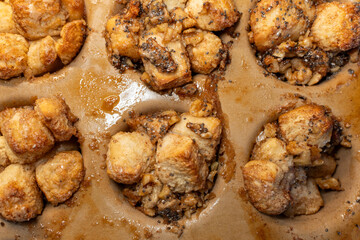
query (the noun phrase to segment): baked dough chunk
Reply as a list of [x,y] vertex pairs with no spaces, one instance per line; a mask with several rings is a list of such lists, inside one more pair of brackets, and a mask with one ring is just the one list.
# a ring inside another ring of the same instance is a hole
[[318,189],[342,191],[341,185],[339,180],[333,177],[337,164],[333,156],[337,146],[341,144],[341,139],[346,138],[342,133],[341,125],[327,108],[314,104],[307,104],[289,111],[279,116],[278,120],[266,124],[263,131],[258,136],[250,160],[243,169],[245,185],[250,201],[259,211],[272,215],[284,214],[290,216],[314,214],[323,206],[323,200]]
[[13,14],[17,29],[23,36],[30,40],[36,40],[47,36],[48,35],[52,36],[59,35],[61,28],[65,25],[66,21],[67,14],[65,10],[61,8],[61,0],[49,0],[45,1],[41,0],[9,0],[13,10]]
[[158,143],[156,157],[156,163],[155,165],[156,173],[162,183],[167,185],[175,192],[180,193],[184,193],[201,190],[205,187],[206,180],[208,173],[208,169],[207,165],[199,151],[197,144],[190,137],[169,133],[162,139]]
[[305,215],[313,214],[319,211],[319,210],[323,205],[324,203],[314,179],[310,178],[304,183],[297,183],[291,187],[290,195],[292,200],[290,207],[283,213],[288,216]]
[[27,66],[27,54],[29,46],[27,41],[20,35],[16,34],[4,33],[0,33],[0,79],[7,79],[21,75],[25,70]]
[[5,141],[3,146],[5,150],[6,155],[8,159],[8,165],[13,163],[17,163],[22,164],[35,161],[31,157],[30,160],[26,159],[27,158],[15,153],[11,148],[4,137]]
[[192,81],[190,66],[190,62],[187,54],[183,40],[180,34],[182,29],[181,23],[170,25],[164,23],[143,33],[140,39],[140,54],[144,64],[145,70],[149,77],[147,82],[156,90],[161,90],[180,86]]
[[250,202],[255,206],[255,208],[261,212],[271,215],[277,215],[282,213],[288,208],[291,199],[287,189],[286,188],[286,178],[284,178],[284,173],[280,167],[276,164],[272,162],[265,160],[252,160],[247,163],[243,168],[244,184],[248,194]]
[[30,220],[40,214],[41,214],[43,207],[43,202],[41,193],[36,183],[35,178],[34,169],[31,167],[26,165],[12,164],[6,168],[3,172],[0,173],[0,213],[3,218],[9,221],[21,222]]
[[239,19],[240,15],[236,8],[233,0],[188,0],[185,10],[191,17],[195,19],[197,23],[197,27],[209,31],[220,31],[235,24]]
[[85,15],[84,8],[85,10],[84,1],[85,0],[61,0],[61,4],[68,14],[67,22],[68,21],[72,22],[71,21],[84,19]]
[[109,52],[111,56],[125,56],[135,60],[140,60],[140,55],[138,46],[139,40],[139,31],[141,30],[141,26],[139,20],[135,19],[128,19],[120,15],[116,15],[108,20],[106,27],[105,37],[106,41],[106,45]]
[[321,4],[316,7],[316,18],[311,28],[311,34],[319,47],[326,51],[346,51],[359,46],[360,44],[360,3],[340,3],[335,1]]
[[260,0],[250,14],[250,21],[251,33],[250,42],[255,44],[257,51],[264,52],[289,39],[295,41],[299,39],[300,35],[305,34],[313,18],[315,9],[311,1],[303,0],[298,1],[286,0]]
[[58,152],[52,159],[36,167],[36,180],[41,190],[45,195],[47,200],[54,205],[61,203],[69,199],[79,188],[80,184],[84,177],[84,171],[83,160],[81,154],[77,151]]
[[333,120],[328,114],[326,110],[323,106],[319,106],[314,104],[308,104],[287,112],[279,116],[278,124],[279,122],[280,133],[285,140],[289,142],[294,141],[298,143],[304,142],[312,146],[316,146],[320,148],[324,147],[328,142],[330,142],[333,129]]
[[58,57],[56,52],[54,39],[50,36],[46,37],[36,41],[31,42],[28,54],[28,61],[27,59],[28,68],[25,72],[27,76],[36,76],[42,74],[46,72],[53,71],[57,66],[57,61]]
[[254,160],[258,159],[261,160],[265,160],[273,162],[279,166],[284,172],[288,172],[289,170],[293,165],[293,160],[292,156],[288,153],[286,149],[286,145],[284,142],[277,138],[267,138],[267,139],[263,141],[256,145],[252,153],[251,159]]
[[178,122],[179,122],[180,118],[176,111],[168,110],[170,111],[166,111],[152,114],[153,115],[147,115],[133,116],[127,120],[127,123],[133,132],[134,131],[143,132],[150,136],[150,138],[153,144],[156,144],[158,140],[164,136],[167,133],[171,126]]
[[141,0],[143,11],[147,14],[149,21],[152,25],[156,25],[171,21],[170,20],[170,16],[166,6],[163,0]]
[[222,43],[221,39],[214,34],[210,32],[199,30],[193,29],[189,29],[183,32],[185,42],[187,47],[186,48],[189,55],[192,70],[197,73],[208,74],[212,72],[219,64],[221,60],[222,53],[225,51]]
[[180,22],[182,25],[183,29],[187,29],[196,26],[196,21],[185,12],[183,8],[177,7],[171,11],[171,16],[172,20],[176,22]]
[[80,50],[84,42],[86,35],[86,22],[83,20],[75,20],[64,25],[61,31],[60,36],[61,37],[56,43],[56,51],[61,60],[64,65],[70,63]]
[[15,28],[15,23],[13,20],[13,15],[11,6],[8,3],[0,1],[0,33],[17,33],[16,26]]
[[6,153],[6,145],[7,145],[5,137],[1,136],[0,137],[0,167],[5,167],[9,165],[10,164],[9,159]]
[[164,0],[165,5],[166,4],[168,11],[170,11],[174,9],[175,8],[179,8],[184,9],[187,1],[189,0]]
[[4,118],[1,122],[1,131],[13,153],[12,155],[7,155],[12,163],[19,163],[23,164],[35,162],[37,160],[50,150],[54,145],[54,138],[48,129],[41,121],[41,120],[35,111],[30,108],[10,108],[1,112],[0,118]]
[[107,165],[107,173],[114,181],[125,184],[132,184],[139,181],[149,164],[154,161],[154,157],[155,147],[151,142],[149,136],[143,133],[136,132],[128,133],[124,132],[120,132],[112,136],[109,146],[106,163]]
[[215,117],[194,117],[189,114],[185,113],[181,115],[181,119],[174,127],[170,132],[177,134],[187,136],[194,140],[198,146],[200,152],[208,163],[215,157],[216,152],[216,148],[219,143],[221,135],[222,129],[221,121]]
[[34,109],[40,117],[42,122],[48,127],[53,134],[56,141],[65,141],[69,140],[72,136],[76,134],[77,130],[73,125],[77,120],[77,119],[71,112],[68,106],[63,99],[58,97],[56,98],[41,98],[36,100]]

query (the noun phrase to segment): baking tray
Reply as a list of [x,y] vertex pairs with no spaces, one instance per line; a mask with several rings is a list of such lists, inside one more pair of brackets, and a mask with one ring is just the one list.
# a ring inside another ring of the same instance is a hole
[[[222,36],[225,42],[233,40],[231,52],[232,60],[226,71],[224,79],[218,83],[218,92],[221,103],[225,125],[225,135],[222,144],[224,165],[213,190],[216,195],[210,202],[208,206],[185,221],[185,228],[180,238],[187,239],[360,239],[360,172],[360,145],[359,141],[360,127],[360,95],[359,68],[357,64],[349,63],[333,77],[315,86],[308,87],[294,86],[282,82],[271,76],[264,77],[264,71],[257,63],[252,49],[248,41],[246,28],[248,24],[249,10],[254,3],[247,0],[237,0],[236,4],[239,11],[243,13],[241,20],[236,29],[240,36],[232,40],[228,35]],[[59,71],[29,80],[21,78],[0,82],[0,108],[30,104],[37,98],[62,94],[74,114],[80,118],[77,126],[81,135],[80,144],[86,167],[86,175],[81,187],[71,200],[56,207],[47,204],[42,215],[27,223],[11,223],[0,219],[0,239],[153,239],[176,239],[180,237],[169,231],[167,225],[162,223],[159,218],[151,218],[132,208],[121,195],[119,186],[107,177],[105,169],[106,147],[111,135],[126,128],[123,120],[128,117],[128,111],[147,112],[169,109],[174,109],[181,112],[188,110],[190,100],[176,95],[159,94],[150,90],[140,80],[140,76],[137,72],[130,70],[121,75],[108,61],[103,34],[106,21],[119,8],[113,0],[86,0],[86,8],[89,34],[81,51],[73,62]],[[345,133],[352,135],[352,149],[340,149],[337,155],[340,160],[335,176],[340,178],[344,191],[338,192],[327,192],[323,194],[325,205],[319,212],[313,215],[291,218],[266,216],[256,211],[248,201],[243,186],[241,167],[247,162],[256,137],[264,124],[275,119],[283,108],[304,101],[312,102],[330,107],[335,115],[352,127],[344,129]],[[104,109],[103,102],[108,96],[119,96],[120,100],[113,109]]]

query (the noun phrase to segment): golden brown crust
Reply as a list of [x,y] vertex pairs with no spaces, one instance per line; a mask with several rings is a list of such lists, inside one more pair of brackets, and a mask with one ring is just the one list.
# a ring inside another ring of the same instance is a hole
[[11,7],[8,3],[0,1],[0,33],[11,33],[16,34],[17,32],[13,18],[13,12]]
[[183,32],[185,42],[187,46],[187,51],[189,55],[192,70],[197,73],[208,74],[212,72],[219,64],[221,60],[222,53],[225,51],[222,43],[221,39],[214,34],[210,32],[199,30],[193,29],[189,29]]
[[85,7],[84,0],[61,0],[62,9],[63,8],[64,8],[68,14],[68,16],[67,21],[71,22],[71,21],[84,19],[85,17]]
[[221,122],[218,118],[214,117],[194,117],[187,113],[181,115],[181,120],[175,125],[171,131],[173,133],[190,137],[197,143],[200,152],[204,157],[207,162],[212,161],[215,156],[216,152],[216,148],[219,143],[222,131],[222,127]]
[[59,35],[61,29],[66,22],[66,11],[61,8],[61,4],[60,0],[50,0],[46,1],[38,0],[9,0],[13,10],[13,14],[17,29],[23,36],[30,40],[35,40],[39,39],[48,35],[52,36]]
[[[137,132],[125,133],[121,132],[117,134],[124,135],[140,134],[139,132],[143,132],[150,136],[153,143],[157,142],[156,161],[150,160],[146,169],[137,180],[129,185],[124,186],[122,193],[131,205],[149,216],[160,216],[171,222],[179,220],[185,215],[188,219],[199,207],[205,207],[207,203],[214,195],[211,191],[215,183],[216,176],[218,172],[219,162],[214,158],[221,133],[220,119],[208,117],[213,114],[213,106],[205,101],[200,99],[192,104],[189,115],[190,121],[178,126],[178,134],[171,132],[174,124],[179,124],[179,113],[172,110],[140,115],[131,112],[130,117],[127,121],[131,131]],[[138,161],[134,156],[144,145],[141,140],[135,139],[136,147],[125,138],[121,136],[118,145],[113,148],[119,153],[114,156],[127,156],[126,161],[122,161],[120,165],[136,165]],[[111,146],[109,146],[107,162],[111,153]],[[210,155],[206,155],[209,151],[214,151],[214,155]],[[202,145],[203,149],[199,148],[197,141]],[[207,162],[201,151],[208,157]],[[131,170],[137,171],[136,167],[131,167]],[[113,178],[109,173],[109,163],[108,166],[108,174]],[[129,174],[125,173],[127,178]]]
[[[10,3],[6,2],[0,2],[0,79],[7,79],[18,76],[24,73],[25,77],[30,78],[47,72],[51,72],[59,68],[64,64],[69,64],[79,51],[84,42],[86,31],[86,24],[84,20],[80,20],[84,15],[84,4],[83,0],[51,0],[47,1],[37,0],[9,0]],[[55,43],[53,36],[57,38],[60,34],[61,38]],[[24,39],[30,40],[30,43]]]
[[359,46],[360,44],[360,3],[340,3],[335,1],[321,4],[316,7],[316,18],[311,29],[311,34],[320,48],[326,51],[346,51]]
[[[173,25],[169,25],[165,23],[151,29],[143,33],[139,43],[140,49],[140,54],[142,58],[146,72],[150,78],[149,84],[156,90],[162,90],[180,86],[192,81],[190,66],[190,62],[185,49],[185,45],[180,34],[182,28],[181,23]],[[160,51],[158,46],[159,46],[163,49]],[[161,58],[166,55],[168,58]]]
[[236,9],[235,3],[231,0],[188,0],[185,10],[190,16],[196,20],[198,27],[204,30],[211,31],[220,31],[235,24],[239,20],[240,16],[239,12]]
[[16,112],[16,108],[8,108],[2,111],[0,111],[0,131],[1,133],[1,128],[4,122],[9,120],[15,113]]
[[[284,214],[290,216],[314,214],[323,206],[323,201],[317,186],[323,189],[342,191],[340,181],[332,176],[336,168],[336,160],[328,154],[334,154],[334,148],[340,144],[341,130],[339,123],[328,108],[314,104],[306,104],[281,114],[277,120],[265,125],[264,129],[258,136],[250,160],[243,169],[243,175],[245,183],[245,188],[248,193],[250,201],[259,211],[272,215]],[[286,203],[283,199],[288,199],[288,208],[285,207]]]
[[34,171],[33,167],[27,166],[28,165],[23,166],[18,164],[12,164],[6,168],[3,172],[0,173],[0,213],[3,218],[9,221],[21,222],[30,220],[40,214],[41,214],[43,207],[43,202],[41,193],[36,183]]
[[28,156],[24,156],[20,154],[16,154],[11,148],[7,142],[8,141],[5,141],[4,146],[6,155],[9,160],[10,164],[15,164],[13,163],[20,164],[27,164],[27,163],[35,161],[34,157],[33,156],[29,158]]
[[64,25],[62,29],[60,34],[61,38],[56,42],[56,51],[61,60],[64,65],[70,63],[80,50],[85,40],[86,34],[86,22],[83,20],[75,20]]
[[171,13],[171,17],[173,21],[182,23],[183,29],[187,29],[196,26],[196,21],[185,12],[183,8],[177,7],[173,9],[172,9]]
[[313,17],[314,8],[311,1],[307,1],[303,0],[299,1],[283,0],[260,0],[252,10],[250,16],[251,38],[251,42],[254,43],[258,51],[263,52],[289,39],[296,41],[301,35],[305,33],[310,24]]
[[76,134],[77,130],[73,125],[78,119],[72,114],[70,109],[63,99],[59,97],[54,98],[41,98],[36,100],[34,109],[40,117],[42,122],[50,129],[54,136],[55,140],[60,141],[65,141],[69,140],[72,136]]
[[40,188],[46,197],[46,198],[51,204],[56,205],[65,201],[69,199],[78,189],[84,177],[85,171],[84,172],[83,160],[81,154],[77,151],[58,152],[52,159],[36,167],[36,180]]
[[176,134],[168,133],[165,137],[158,142],[157,149],[155,170],[156,168],[156,173],[162,183],[168,185],[174,192],[183,193],[200,190],[205,187],[206,179],[208,172],[208,168],[206,163],[199,151],[197,144],[189,137]]
[[247,192],[250,201],[258,211],[271,215],[278,215],[284,212],[288,207],[290,203],[290,196],[287,189],[284,186],[283,181],[284,177],[284,173],[278,165],[272,162],[265,160],[252,160],[247,163],[242,169],[244,180],[244,185]]
[[0,33],[0,79],[7,79],[21,75],[25,70],[27,66],[27,54],[29,46],[27,41],[20,35],[16,34],[4,33]]
[[28,78],[32,76],[36,76],[55,69],[57,66],[57,61],[58,57],[56,52],[54,39],[50,36],[41,39],[30,43],[27,62],[28,67],[25,74]]
[[116,15],[109,19],[106,25],[105,33],[106,45],[109,52],[111,56],[115,55],[116,56],[125,56],[136,60],[140,59],[138,44],[139,40],[139,32],[141,28],[140,23],[137,19],[127,19],[120,15]]
[[10,163],[9,159],[6,153],[6,145],[7,145],[5,137],[1,136],[0,137],[0,167],[5,167],[9,165]]
[[114,181],[125,184],[131,184],[139,181],[149,164],[154,161],[154,157],[155,147],[151,142],[149,136],[143,133],[134,132],[130,133],[120,132],[112,136],[108,149],[106,162],[107,166],[107,173]]
[[332,132],[333,128],[333,120],[328,114],[326,110],[323,106],[312,104],[308,104],[287,112],[279,116],[279,121],[280,134],[285,140],[289,142],[294,141],[298,143],[304,142],[312,146],[316,146],[321,148],[327,144],[331,139]]
[[51,149],[54,145],[54,139],[51,133],[41,121],[36,112],[29,108],[18,108],[14,109],[8,109],[4,110],[1,114],[3,116],[7,116],[1,125],[1,131],[12,151],[17,155],[19,163],[31,163],[37,160]]
[[267,138],[267,139],[261,142],[256,144],[253,150],[252,154],[251,159],[265,160],[270,161],[276,164],[285,172],[289,171],[289,170],[293,165],[293,160],[292,156],[288,153],[286,149],[286,145],[284,142],[277,138]]

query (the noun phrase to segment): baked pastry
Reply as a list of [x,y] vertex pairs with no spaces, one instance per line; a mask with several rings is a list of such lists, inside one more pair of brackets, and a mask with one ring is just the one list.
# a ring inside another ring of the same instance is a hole
[[18,33],[16,29],[15,23],[13,19],[13,12],[11,6],[6,2],[1,1],[0,4],[0,33],[11,33],[15,34]]
[[143,132],[150,136],[151,143],[156,144],[158,140],[165,136],[169,129],[176,123],[180,121],[180,118],[177,112],[172,110],[168,110],[170,111],[165,111],[148,115],[142,115],[138,116],[134,114],[126,121],[132,131]]
[[184,215],[189,218],[200,206],[205,206],[210,198],[213,185],[217,174],[218,162],[216,155],[221,136],[222,126],[220,119],[216,117],[214,109],[210,107],[203,113],[204,108],[197,108],[206,104],[199,99],[193,102],[189,112],[181,115],[174,111],[166,111],[149,114],[131,114],[127,122],[133,132],[119,132],[113,136],[108,146],[107,163],[107,172],[110,178],[123,184],[122,191],[130,204],[149,216],[159,215],[171,222],[181,219]]
[[[5,219],[11,221],[20,222],[27,221],[42,213],[43,206],[42,191],[49,203],[57,205],[66,201],[78,190],[85,174],[83,160],[79,151],[63,151],[67,149],[74,149],[73,142],[65,142],[63,145],[58,143],[67,141],[78,132],[74,125],[77,119],[71,112],[69,107],[61,97],[54,97],[50,98],[40,98],[35,101],[35,107],[27,106],[15,108],[8,108],[0,112],[0,157],[0,215]],[[56,148],[53,147],[57,141]]]
[[[360,14],[358,4],[353,2],[343,3],[338,2],[290,1],[286,0],[274,1],[262,0],[257,2],[251,11],[249,24],[250,24],[249,40],[256,50],[256,54],[262,66],[270,73],[282,80],[295,85],[313,85],[318,83],[326,77],[336,72],[349,61],[351,49],[356,49],[360,44],[360,39],[359,22]],[[352,61],[356,61],[357,57],[352,56]],[[356,51],[353,54],[357,55]]]
[[0,173],[0,215],[4,218],[9,221],[21,222],[28,221],[41,213],[44,206],[41,192],[36,184],[34,168],[30,166],[26,165],[12,164],[6,168],[3,172]]
[[36,100],[35,109],[29,106],[17,108],[9,108],[0,112],[0,131],[6,140],[6,142],[2,144],[8,158],[11,163],[18,163],[22,164],[33,163],[37,161],[53,148],[55,141],[65,141],[70,140],[71,137],[77,133],[76,129],[73,125],[78,119],[73,115],[63,99],[59,97],[55,97],[53,98],[41,98]]
[[341,3],[336,1],[334,2],[327,2],[320,4],[316,7],[316,17],[311,28],[311,34],[314,38],[314,42],[322,49],[326,51],[336,52],[341,51],[346,51],[358,47],[360,44],[360,11],[358,3]]
[[196,73],[207,74],[211,73],[215,69],[217,68],[220,63],[222,58],[222,54],[225,50],[222,42],[220,38],[211,32],[204,31],[191,28],[193,29],[184,30],[183,34],[186,47],[189,57],[192,71]]
[[26,70],[27,66],[27,54],[29,49],[29,45],[25,38],[18,34],[6,33],[0,33],[0,79],[9,79],[20,75]]
[[177,25],[164,23],[144,32],[139,40],[140,54],[144,64],[145,71],[149,78],[148,82],[155,90],[161,90],[180,86],[192,81],[190,67],[190,62],[186,52],[185,45],[180,34],[181,28]]
[[208,168],[203,157],[200,153],[197,144],[189,137],[181,135],[168,133],[158,144],[155,168],[156,168],[156,172],[161,182],[168,185],[174,192],[183,193],[204,189],[206,181],[205,181],[208,174]]
[[0,136],[0,167],[5,167],[9,165],[10,163],[9,159],[7,155],[6,150],[7,145],[6,140],[4,136]]
[[12,163],[22,163],[20,164],[32,163],[36,161],[51,149],[54,145],[55,140],[48,128],[41,122],[41,120],[34,110],[30,108],[10,108],[1,112],[1,118],[3,118],[1,126],[1,132],[5,138],[10,149],[8,156]]
[[224,70],[228,56],[228,50],[223,44],[221,39],[209,31],[221,31],[232,26],[239,20],[240,16],[232,0],[216,1],[179,1],[145,0],[140,1],[132,0],[127,5],[124,11],[108,20],[105,31],[106,45],[111,63],[122,71],[132,67],[142,72],[141,80],[157,91],[167,90],[188,84],[193,81],[191,70],[196,73],[209,74],[219,69]]
[[271,215],[277,215],[283,213],[288,207],[291,201],[289,190],[286,183],[283,181],[285,173],[278,165],[270,161],[266,160],[254,160],[249,162],[244,166],[243,170],[245,189],[247,190],[250,201],[258,211]]
[[260,0],[251,11],[250,17],[251,35],[251,41],[255,46],[258,51],[263,52],[267,51],[288,40],[297,41],[301,35],[305,34],[311,22],[313,21],[315,13],[315,7],[311,1],[298,1],[282,0],[278,1],[274,0]]
[[[134,60],[139,60],[140,56],[138,44],[139,42],[139,34],[141,27],[141,23],[135,18],[131,18],[127,15],[123,16],[119,15],[116,15],[107,21],[106,28],[106,42],[108,51],[112,58],[113,64],[117,67],[116,56],[123,56],[128,57]],[[136,17],[137,15],[133,16]]]
[[191,17],[195,19],[198,27],[204,30],[211,31],[220,31],[235,24],[239,19],[240,15],[237,10],[233,0],[189,0],[186,5],[185,10]]
[[30,75],[34,75],[34,76],[42,74],[42,73],[54,70],[59,64],[55,46],[55,41],[50,35],[41,39],[31,42],[30,44],[28,53],[26,74],[30,76]]
[[220,141],[222,130],[222,126],[221,122],[219,118],[210,116],[208,117],[196,117],[184,112],[181,116],[181,121],[175,124],[171,132],[177,134],[187,136],[194,140],[198,146],[200,152],[203,156],[207,162],[212,161],[216,154],[217,149],[213,147],[218,145]]
[[54,136],[56,141],[65,141],[70,140],[71,137],[77,133],[76,129],[73,124],[78,120],[71,112],[68,106],[62,98],[56,97],[54,98],[41,98],[36,100],[34,109],[40,117],[44,125],[47,126]]
[[86,35],[86,23],[84,20],[84,0],[52,0],[48,1],[34,0],[27,1],[21,0],[10,0],[12,1],[0,2],[0,45],[3,44],[0,51],[0,79],[6,80],[23,75],[28,78],[55,71],[70,63],[80,50],[84,42]]
[[79,188],[82,181],[84,177],[84,169],[83,160],[81,154],[77,151],[66,151],[57,153],[54,157],[36,167],[36,181],[46,198],[51,204],[56,205],[60,203],[64,202],[70,198]]
[[69,64],[72,60],[77,54],[81,48],[85,40],[86,34],[86,22],[83,20],[75,20],[64,25],[60,33],[60,39],[56,43],[56,51],[63,64],[65,65]]
[[336,167],[336,163],[333,157],[335,146],[340,144],[344,138],[341,134],[341,129],[339,123],[328,108],[314,104],[306,104],[280,115],[277,121],[266,124],[263,130],[258,137],[249,161],[242,169],[245,187],[250,201],[258,211],[271,215],[285,214],[287,216],[305,215],[317,213],[324,204],[318,188],[338,191],[342,190],[339,180],[333,177]]
[[149,164],[154,161],[155,146],[151,142],[149,136],[143,133],[134,132],[130,133],[125,133],[119,132],[111,138],[107,155],[107,173],[111,178],[117,182],[125,184],[130,184],[138,182],[141,178]]

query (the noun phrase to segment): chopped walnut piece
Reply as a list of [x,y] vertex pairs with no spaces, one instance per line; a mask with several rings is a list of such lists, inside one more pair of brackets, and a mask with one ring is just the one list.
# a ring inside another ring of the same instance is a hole
[[344,190],[341,186],[341,185],[338,179],[331,177],[329,178],[317,178],[315,179],[316,183],[321,189],[328,190],[334,190],[339,191]]
[[213,106],[212,104],[202,100],[198,99],[194,100],[196,101],[193,101],[190,107],[189,111],[192,116],[197,117],[207,117],[211,115],[213,110]]

